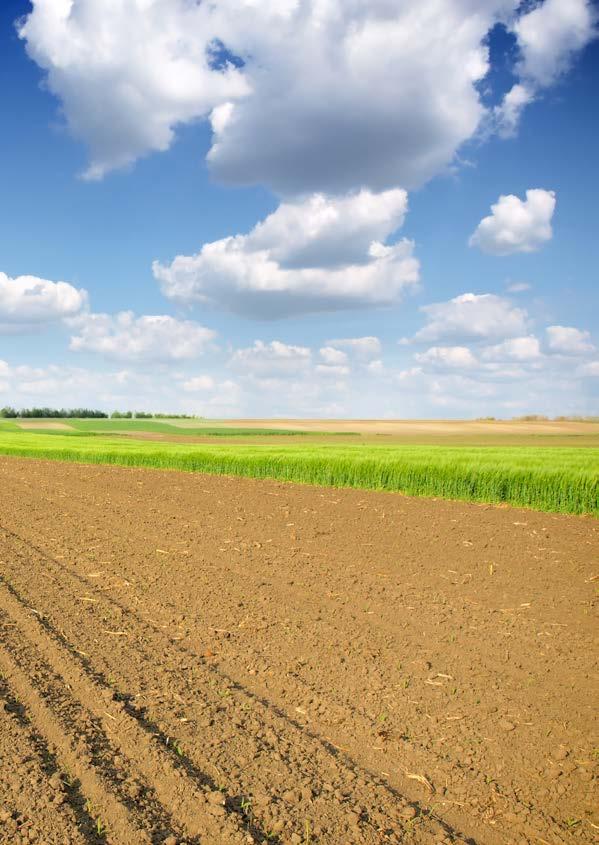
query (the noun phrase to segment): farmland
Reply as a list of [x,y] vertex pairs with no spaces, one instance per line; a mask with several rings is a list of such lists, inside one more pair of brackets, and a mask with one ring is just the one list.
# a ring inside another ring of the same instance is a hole
[[365,421],[0,420],[0,757],[11,764],[0,767],[0,842],[84,845],[339,845],[581,843],[596,841],[598,742],[593,712],[598,690],[593,668],[597,599],[599,442],[595,423],[369,423]]
[[0,453],[49,459],[235,475],[332,486],[382,490],[473,501],[503,503],[556,512],[597,514],[599,510],[599,440],[591,423],[589,434],[571,433],[569,444],[576,444],[576,437],[596,438],[598,445],[578,446],[551,446],[551,437],[564,438],[564,433],[545,434],[542,445],[531,445],[536,434],[525,431],[515,435],[528,437],[528,445],[510,445],[511,432],[503,435],[503,445],[440,445],[414,444],[404,434],[404,442],[391,445],[358,432],[339,432],[304,429],[233,426],[182,427],[167,423],[142,420],[72,420],[47,423],[0,423]]
[[[597,832],[595,685],[593,666],[599,525],[595,519],[476,504],[200,473],[2,457],[0,537],[0,755],[12,764],[0,768],[0,841],[95,845],[265,843],[281,845],[381,845],[385,843],[591,843]],[[126,441],[121,448],[154,449],[162,444]],[[61,449],[63,435],[46,436]]]

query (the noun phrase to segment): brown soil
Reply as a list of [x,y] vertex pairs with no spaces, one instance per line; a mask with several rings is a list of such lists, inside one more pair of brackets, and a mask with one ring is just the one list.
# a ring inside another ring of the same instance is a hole
[[499,844],[592,842],[597,835],[597,738],[592,716],[597,692],[593,661],[599,546],[599,522],[512,509],[219,477],[2,458],[0,472],[0,842],[135,845],[142,843],[261,843],[337,845],[461,842]]

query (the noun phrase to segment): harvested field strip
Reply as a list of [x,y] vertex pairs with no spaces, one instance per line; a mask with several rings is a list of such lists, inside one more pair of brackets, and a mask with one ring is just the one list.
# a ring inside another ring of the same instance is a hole
[[494,503],[505,503],[547,511],[599,515],[599,449],[501,447],[477,448],[462,447],[294,446],[200,446],[138,441],[131,443],[100,437],[72,440],[68,436],[29,434],[21,436],[2,432],[0,436],[0,454],[89,463],[108,464],[236,475],[332,486],[397,491],[409,494]]
[[[260,701],[210,665],[193,673],[193,682],[170,686],[175,703],[185,701],[188,717],[178,733],[183,736],[188,723],[211,728],[206,733],[226,739],[232,723],[241,733],[235,737],[236,752],[214,755],[209,750],[215,743],[204,737],[208,752],[200,765],[214,768],[216,779],[199,773],[206,794],[193,789],[185,775],[191,773],[198,778],[197,749],[192,761],[181,751],[179,776],[173,773],[162,790],[157,780],[164,777],[165,760],[153,759],[146,749],[148,739],[134,722],[148,729],[152,739],[168,739],[144,716],[143,696],[115,693],[117,681],[103,687],[104,672],[119,672],[108,665],[99,668],[92,657],[97,634],[92,631],[88,642],[81,642],[85,634],[77,625],[78,644],[76,648],[53,628],[48,615],[29,610],[15,587],[5,579],[0,585],[0,611],[14,621],[36,647],[28,671],[38,679],[40,672],[36,659],[48,657],[57,676],[62,677],[110,738],[134,763],[135,782],[144,784],[142,796],[147,798],[150,783],[175,819],[188,811],[187,824],[171,828],[187,834],[186,842],[196,842],[193,831],[208,845],[242,841],[235,832],[245,827],[255,842],[279,843],[280,838],[266,820],[261,824],[262,795],[281,770],[318,794],[327,794],[321,783],[324,773],[337,781],[337,795],[348,794],[365,809],[359,820],[348,804],[337,809],[338,797],[324,812],[331,827],[331,842],[343,842],[349,834],[353,843],[395,842],[406,824],[401,815],[410,804],[395,791],[348,760],[344,761],[333,747],[306,732],[265,701]],[[138,618],[127,608],[127,637],[115,640],[114,649],[139,663],[141,677],[149,679],[158,654],[164,656],[170,650],[153,624]],[[61,617],[60,597],[72,608],[77,602],[68,584],[69,577],[80,580],[69,568],[42,555],[48,583],[58,585],[51,608]],[[454,841],[466,840],[442,820],[435,818],[433,810],[415,805],[418,829],[407,823],[412,842],[431,842],[431,830],[444,831]],[[123,613],[111,597],[88,581],[88,593],[96,594],[102,619]],[[286,808],[296,830],[306,832],[311,811],[297,794],[298,805]],[[183,673],[201,658],[175,643],[170,661]],[[30,562],[32,546],[23,546],[18,537],[3,529],[1,536],[10,547],[0,547],[3,557],[9,549],[14,560],[19,560],[26,547]],[[259,755],[266,779],[259,783],[245,778],[238,765]],[[231,771],[242,781],[237,792],[230,789]],[[194,800],[182,809],[181,793],[184,786],[186,799],[195,791]],[[146,811],[146,830],[157,827],[151,813]],[[126,845],[147,840],[117,838],[113,842]],[[210,798],[222,794],[222,802],[214,804]],[[214,819],[209,816],[217,808],[223,812]],[[108,807],[108,802],[98,800],[96,791],[97,806]],[[180,740],[185,750],[192,738]],[[143,648],[150,636],[154,647]],[[191,701],[199,696],[197,711]]]

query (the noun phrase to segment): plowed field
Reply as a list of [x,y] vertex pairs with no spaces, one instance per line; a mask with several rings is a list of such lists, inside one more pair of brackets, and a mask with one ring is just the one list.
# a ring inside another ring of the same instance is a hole
[[339,845],[466,842],[493,845],[586,843],[598,840],[597,764],[596,608],[599,568],[599,523],[593,519],[351,490],[334,490],[246,479],[4,458],[0,459],[0,843],[96,844],[259,843]]

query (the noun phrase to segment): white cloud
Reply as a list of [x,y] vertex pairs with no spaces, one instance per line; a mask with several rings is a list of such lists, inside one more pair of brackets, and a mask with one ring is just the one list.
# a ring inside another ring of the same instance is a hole
[[266,184],[282,195],[314,190],[340,192],[364,185],[379,189],[399,184],[411,189],[449,166],[459,146],[475,132],[484,113],[476,86],[488,70],[488,51],[483,39],[499,17],[516,5],[508,0],[491,0],[474,8],[470,0],[423,0],[405,5],[382,0],[365,3],[319,2],[289,2],[277,5],[260,0],[241,10],[236,6],[237,20],[227,41],[238,54],[251,55],[245,70],[254,94],[236,102],[222,128],[215,126],[215,142],[208,158],[215,173],[226,182]]
[[517,19],[513,27],[521,53],[521,61],[518,69],[521,76],[543,87],[551,85],[569,66],[574,55],[589,43],[596,34],[595,25],[597,18],[597,12],[590,0],[547,0]]
[[214,379],[210,376],[206,375],[193,377],[183,382],[183,388],[186,392],[209,391],[213,390],[216,384]]
[[507,291],[511,293],[518,293],[525,292],[531,289],[532,285],[528,283],[522,282],[514,282],[507,285]]
[[73,316],[80,312],[87,304],[87,294],[85,290],[77,289],[71,285],[62,281],[54,282],[31,276],[21,276],[13,279],[0,271],[0,325],[8,331],[13,331],[35,324],[49,323]]
[[521,56],[516,71],[519,78],[495,116],[513,131],[524,106],[534,98],[536,90],[553,82],[594,34],[592,0],[550,0],[518,16],[519,0],[420,0],[416,2],[318,0],[221,0],[217,3],[171,0],[32,0],[33,9],[18,26],[29,56],[45,71],[48,87],[60,101],[69,130],[86,144],[90,157],[87,178],[100,178],[108,171],[128,165],[147,153],[169,149],[178,127],[209,118],[214,132],[209,161],[216,176],[228,183],[266,185],[282,196],[298,195],[319,190],[340,193],[365,186],[378,190],[394,186],[416,187],[451,166],[461,145],[473,137],[490,113],[481,102],[480,84],[489,70],[488,34],[501,21],[515,32]]
[[577,53],[583,49],[597,34],[597,12],[592,0],[545,0],[512,20],[511,28],[516,38],[520,56],[515,70],[519,80],[505,96],[501,105],[494,110],[499,133],[506,136],[515,134],[523,109],[537,98],[539,91],[555,83],[562,74],[568,70]]
[[377,337],[371,336],[364,336],[366,337],[333,339],[327,341],[327,345],[337,348],[347,348],[359,358],[366,359],[373,358],[380,355],[382,350],[382,346],[380,341]]
[[[27,365],[10,366],[6,375],[9,380],[10,403],[18,407],[22,407],[38,403],[43,398],[45,404],[55,407],[82,407],[105,408],[117,405],[132,407],[143,408],[146,401],[152,397],[152,387],[147,377],[141,374],[124,371],[100,371],[61,365],[49,364],[43,367],[34,367]],[[141,394],[146,394],[141,402],[140,398]]]
[[482,351],[481,357],[487,361],[514,361],[523,362],[534,361],[542,357],[539,340],[533,335],[513,338],[504,341],[500,344],[486,347]]
[[319,351],[320,356],[326,365],[343,365],[347,363],[348,359],[347,353],[344,352],[331,346],[324,346]]
[[[361,187],[417,186],[449,166],[461,144],[473,136],[486,112],[477,87],[490,67],[486,36],[498,20],[508,20],[519,0],[421,0],[417,3],[286,0],[222,0],[218,3],[199,3],[186,0],[73,0],[33,0],[33,9],[19,28],[29,54],[47,74],[49,89],[60,99],[70,131],[85,142],[91,154],[87,177],[100,178],[106,171],[126,165],[148,152],[169,148],[177,127],[210,115],[215,139],[208,159],[218,177],[228,182],[265,184],[284,196],[318,190],[341,192]],[[238,68],[225,61],[236,55]]]
[[266,343],[260,340],[256,340],[253,346],[237,350],[232,357],[232,365],[245,373],[261,376],[293,375],[307,370],[311,363],[312,353],[308,347],[286,344],[276,340]]
[[129,361],[149,362],[176,361],[196,358],[205,352],[215,337],[215,332],[191,321],[181,321],[165,315],[135,317],[132,312],[126,311],[115,315],[103,314],[86,314],[74,319],[72,325],[78,333],[71,337],[70,348],[75,351],[88,351],[100,353],[106,357]]
[[367,371],[373,375],[381,375],[385,372],[385,368],[382,360],[378,359],[369,362],[366,366]]
[[390,234],[403,225],[408,206],[407,193],[400,188],[377,193],[364,190],[339,198],[316,194],[301,201],[283,203],[245,238],[247,250],[255,253],[263,250],[283,268],[293,269],[345,267],[354,264],[368,263],[370,257],[369,251],[373,243],[384,242]]
[[242,392],[238,384],[230,379],[219,380],[209,375],[201,375],[183,381],[180,385],[186,396],[184,401],[189,412],[205,416],[229,416],[240,413],[240,407],[242,400]]
[[392,190],[377,194],[364,190],[343,199],[316,195],[282,205],[247,235],[238,235],[204,245],[197,255],[176,257],[168,267],[154,261],[153,272],[167,297],[186,304],[196,302],[211,303],[236,313],[271,318],[312,312],[392,304],[397,301],[405,288],[415,285],[419,279],[419,262],[413,255],[413,242],[404,239],[387,246],[384,242],[403,222],[408,204],[404,190]]
[[338,365],[334,365],[316,364],[315,371],[318,375],[331,376],[338,378],[347,377],[350,373],[350,369],[348,366]]
[[522,335],[525,331],[528,323],[526,310],[513,306],[508,300],[493,294],[480,294],[466,293],[444,302],[423,306],[419,309],[427,315],[428,323],[414,335],[414,340],[420,342],[432,342],[444,340],[490,340]]
[[535,251],[552,238],[551,222],[556,205],[555,192],[542,189],[528,189],[525,202],[513,195],[501,195],[497,203],[491,206],[492,214],[482,219],[469,241],[470,246],[477,246],[485,253],[504,256],[515,253],[527,253]]
[[61,101],[69,130],[89,147],[90,157],[86,178],[101,178],[107,171],[128,165],[147,152],[166,150],[172,143],[176,126],[205,117],[220,103],[248,93],[249,87],[241,72],[230,65],[214,68],[216,24],[208,4],[190,3],[185,0],[131,0],[127,3],[101,0],[33,0],[33,11],[20,23],[19,34],[25,41],[28,54],[47,74],[48,87]]
[[599,377],[599,360],[586,363],[580,367],[580,374],[584,376]]
[[416,354],[414,357],[419,363],[435,367],[450,369],[467,369],[477,366],[477,360],[468,347],[461,346],[445,347],[439,347],[435,346],[430,348],[423,353]]
[[501,137],[507,138],[511,137],[515,134],[519,124],[521,116],[526,106],[530,104],[535,98],[534,90],[530,87],[517,82],[506,94],[500,104],[494,108],[493,114],[498,132]]
[[552,352],[575,356],[590,353],[595,351],[595,347],[591,341],[590,332],[572,327],[566,327],[557,325],[553,325],[546,328],[548,345]]

